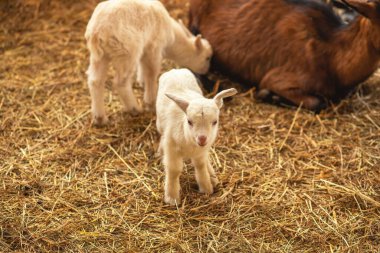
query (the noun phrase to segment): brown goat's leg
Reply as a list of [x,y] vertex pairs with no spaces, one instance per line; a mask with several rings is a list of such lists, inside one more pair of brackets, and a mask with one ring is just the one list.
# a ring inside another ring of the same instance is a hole
[[271,102],[275,104],[278,104],[282,102],[280,97],[276,94],[275,94],[267,89],[261,89],[257,91],[255,95],[256,99],[258,99],[267,102]]
[[269,72],[263,79],[260,84],[260,89],[257,95],[258,98],[264,98],[268,96],[272,96],[271,92],[285,99],[298,106],[301,105],[305,108],[313,111],[317,111],[324,107],[324,104],[322,100],[316,96],[311,95],[304,89],[305,85],[305,81],[301,80],[308,80],[304,76],[298,75],[292,73],[286,72],[282,72],[278,69]]

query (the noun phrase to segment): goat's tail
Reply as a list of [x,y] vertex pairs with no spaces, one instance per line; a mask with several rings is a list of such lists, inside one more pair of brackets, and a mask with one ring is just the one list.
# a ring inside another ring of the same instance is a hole
[[89,35],[86,34],[85,37],[87,41],[87,46],[91,54],[91,57],[93,57],[93,60],[98,61],[103,57],[104,53],[103,49],[101,47],[101,41],[97,33]]

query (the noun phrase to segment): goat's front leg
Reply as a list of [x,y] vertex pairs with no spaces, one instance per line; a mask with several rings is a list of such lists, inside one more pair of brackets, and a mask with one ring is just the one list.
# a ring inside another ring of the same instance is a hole
[[165,137],[161,136],[160,138],[158,147],[156,152],[155,155],[156,158],[163,156],[164,152],[163,145],[163,138]]
[[[260,84],[260,89],[257,95],[258,98],[263,99],[267,96],[271,95],[271,91],[272,92],[298,106],[302,104],[304,108],[314,111],[318,111],[322,109],[326,106],[324,102],[316,96],[311,95],[309,90],[307,90],[308,85],[307,84],[311,79],[299,74],[284,71],[280,68],[277,68],[270,71],[266,74]],[[317,82],[319,80],[313,80],[313,82]]]
[[210,159],[206,159],[208,160],[208,164],[207,166],[209,173],[211,181],[211,185],[212,183],[213,187],[216,187],[219,183],[219,181],[214,170],[210,161]]
[[139,66],[141,73],[144,85],[145,90],[144,91],[144,104],[145,102],[144,108],[149,111],[154,111],[157,93],[158,85],[157,87],[158,76],[161,70],[161,66],[162,56],[157,52],[161,52],[155,49],[151,49],[146,51],[141,59],[140,66]]
[[88,78],[88,86],[90,91],[91,99],[91,107],[93,119],[95,125],[102,125],[106,124],[108,120],[106,115],[105,108],[104,100],[105,86],[105,82],[109,61],[105,59],[96,60],[91,55],[90,60],[90,64],[87,72]]
[[139,63],[137,67],[136,78],[137,83],[138,81],[139,86],[143,88],[144,86],[144,80],[142,68],[141,63]]
[[213,193],[213,185],[211,181],[209,165],[208,155],[207,153],[203,155],[192,159],[192,162],[195,167],[195,176],[199,187],[199,191],[202,193],[211,194]]
[[164,199],[165,203],[171,205],[180,204],[180,183],[179,179],[182,172],[183,166],[183,159],[171,150],[166,148],[164,152],[165,177],[165,195]]

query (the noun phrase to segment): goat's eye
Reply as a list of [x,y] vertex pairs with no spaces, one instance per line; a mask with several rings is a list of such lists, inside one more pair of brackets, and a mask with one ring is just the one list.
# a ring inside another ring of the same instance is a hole
[[207,57],[206,60],[209,61],[210,61],[211,57]]
[[190,120],[188,120],[188,124],[191,126],[193,126],[193,122]]
[[214,126],[217,125],[218,121],[216,120],[212,122],[213,127]]

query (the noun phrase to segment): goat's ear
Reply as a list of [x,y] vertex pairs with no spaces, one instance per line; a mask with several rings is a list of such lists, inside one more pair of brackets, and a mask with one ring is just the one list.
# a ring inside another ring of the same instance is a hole
[[202,40],[202,36],[200,34],[196,36],[195,41],[195,45],[196,49],[201,50],[203,46],[202,43],[201,38]]
[[188,102],[184,99],[172,94],[166,93],[165,95],[170,99],[174,101],[186,114],[186,111],[189,105],[189,102]]
[[192,35],[188,28],[185,26],[182,20],[183,19],[178,19],[178,22],[185,33],[187,37],[191,37]]
[[237,90],[235,88],[231,88],[231,89],[224,90],[215,95],[214,100],[219,109],[220,108],[223,106],[223,98],[229,97],[234,95],[237,94]]

